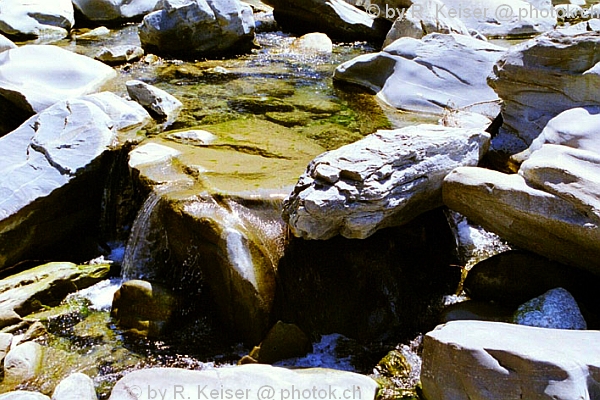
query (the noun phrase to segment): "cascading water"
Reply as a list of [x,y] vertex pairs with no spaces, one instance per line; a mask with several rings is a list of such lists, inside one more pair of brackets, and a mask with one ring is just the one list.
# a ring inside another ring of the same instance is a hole
[[167,234],[159,222],[155,220],[157,207],[159,204],[163,194],[173,189],[170,185],[155,187],[150,193],[138,213],[132,227],[130,236],[126,246],[121,268],[121,276],[124,281],[134,279],[151,279],[155,277],[157,270],[156,265],[161,262],[168,251],[168,239]]

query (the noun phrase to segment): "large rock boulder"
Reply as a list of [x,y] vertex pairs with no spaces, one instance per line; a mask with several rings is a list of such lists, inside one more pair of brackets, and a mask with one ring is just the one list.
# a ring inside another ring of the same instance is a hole
[[61,38],[66,36],[75,22],[73,5],[71,0],[3,0],[0,4],[0,32],[10,36],[21,38],[32,38],[53,36]]
[[506,400],[529,399],[555,399],[568,400],[596,398],[600,384],[599,369],[600,351],[596,345],[600,337],[600,332],[560,330],[531,327],[493,322],[471,321],[454,321],[441,326],[425,335],[421,379],[424,397],[430,400],[502,399]]
[[254,44],[254,37],[255,23],[252,10],[250,6],[237,0],[160,0],[155,11],[145,16],[139,28],[139,34],[142,45],[146,51],[161,54],[177,55],[187,57],[218,55],[224,53],[235,53],[248,51]]
[[3,199],[0,203],[0,270],[24,259],[33,259],[54,254],[62,247],[76,246],[73,238],[91,236],[97,231],[105,180],[110,162],[110,151],[118,149],[118,136],[142,127],[151,119],[146,111],[136,103],[126,101],[113,94],[103,93],[57,103],[29,120],[16,130],[0,139],[0,148],[3,156],[0,160],[0,192]]
[[452,256],[455,244],[442,213],[424,215],[403,227],[382,230],[366,240],[358,241],[338,237],[328,241],[307,241],[290,237],[281,215],[281,203],[310,161],[323,152],[323,148],[289,128],[259,119],[244,119],[220,124],[199,126],[192,130],[163,132],[136,149],[131,174],[143,185],[153,186],[158,199],[150,197],[143,220],[145,225],[129,278],[139,278],[139,273],[178,288],[196,301],[200,290],[206,309],[212,310],[220,328],[230,335],[251,345],[259,344],[276,318],[295,324],[308,334],[337,332],[366,341],[400,336],[414,338],[415,334],[433,328],[438,320],[442,296],[455,292],[460,276],[460,269],[449,266],[457,262]]
[[406,9],[402,16],[396,19],[392,27],[388,33],[384,42],[384,47],[388,46],[401,37],[411,37],[416,39],[420,39],[425,36],[432,33],[442,33],[449,34],[454,33],[459,34],[470,35],[469,29],[465,25],[459,18],[448,16],[438,12],[445,6],[440,0],[417,0],[407,9]]
[[264,365],[255,364],[219,369],[196,371],[162,368],[139,370],[130,373],[116,383],[109,400],[134,400],[140,398],[149,398],[156,393],[173,392],[173,388],[177,388],[179,394],[187,398],[221,393],[242,398],[271,397],[271,393],[291,396],[294,389],[313,393],[324,398],[336,398],[343,395],[354,396],[363,400],[374,400],[379,385],[370,378],[359,374],[335,370],[323,369],[291,370]]
[[577,107],[596,106],[600,105],[600,92],[594,89],[600,84],[600,69],[598,65],[600,54],[596,50],[600,40],[600,32],[570,32],[555,30],[510,48],[494,67],[488,81],[490,85],[504,101],[502,112],[504,123],[499,137],[507,141],[503,143],[497,146],[513,152],[524,150],[538,136],[551,118],[566,110]]
[[[543,152],[540,150],[533,155],[540,154],[539,158],[532,157],[526,163],[541,162],[554,165],[553,170],[563,176],[557,181],[547,181],[546,186],[555,188],[564,187],[564,195],[558,195],[529,185],[525,177],[519,174],[508,175],[495,171],[470,167],[458,168],[446,177],[443,186],[443,198],[446,205],[489,230],[494,232],[515,245],[564,263],[586,269],[600,275],[600,221],[597,214],[593,212],[593,205],[598,198],[585,194],[598,186],[598,179],[598,156],[594,153],[562,147],[568,150],[559,156],[556,151]],[[569,195],[569,191],[581,193],[579,198]],[[559,182],[570,182],[565,185]]]
[[484,2],[479,0],[442,0],[444,7],[438,8],[438,13],[443,16],[455,16],[462,20],[467,27],[489,37],[520,37],[539,34],[552,30],[558,23],[551,0],[534,0],[530,1],[522,0],[488,0]]
[[435,125],[418,125],[390,131],[379,131],[357,142],[323,154],[313,160],[284,204],[284,216],[296,236],[308,239],[328,239],[339,234],[348,238],[366,238],[381,228],[402,225],[424,212],[442,205],[441,188],[444,177],[458,166],[477,165],[487,150],[490,138],[486,132],[476,129],[449,128]]
[[8,277],[0,281],[0,310],[12,310],[23,317],[45,306],[56,306],[70,293],[86,288],[106,278],[110,272],[110,265],[106,264],[86,265],[77,265],[70,263],[48,263]]
[[4,97],[19,107],[32,113],[39,112],[59,101],[92,93],[99,91],[104,85],[117,76],[115,71],[110,67],[100,62],[84,56],[73,53],[55,46],[43,46],[27,45],[0,53],[0,95]]
[[89,20],[97,22],[115,22],[140,18],[145,15],[154,10],[158,0],[72,0],[74,6]]
[[379,19],[371,12],[366,12],[342,0],[266,0],[265,2],[274,8],[274,16],[280,26],[289,31],[300,33],[323,32],[334,39],[346,41],[361,40],[383,41],[391,25],[389,21],[385,20],[383,13]]
[[[496,62],[506,50],[490,43],[463,35],[449,34],[430,34],[419,40],[409,37],[398,39],[379,53],[362,55],[341,65],[335,70],[334,79],[363,86],[375,92],[380,99],[394,107],[402,110],[440,114],[446,109],[468,108],[478,112],[478,108],[489,109],[489,103],[495,104],[499,98],[488,85],[486,79]],[[497,111],[485,112],[493,118],[497,115]]]
[[[275,294],[276,269],[283,252],[286,227],[281,217],[281,202],[287,192],[280,188],[291,186],[311,159],[325,150],[308,139],[300,137],[295,131],[264,120],[242,120],[201,127],[191,130],[166,132],[133,151],[129,164],[136,179],[143,185],[155,187],[154,213],[146,217],[148,225],[147,232],[125,267],[128,277],[140,279],[140,273],[153,280],[184,287],[184,294],[196,293],[202,284],[222,325],[235,336],[252,345],[259,344],[271,326]],[[153,243],[150,249],[144,245],[148,242]],[[204,278],[198,283],[199,274]]]

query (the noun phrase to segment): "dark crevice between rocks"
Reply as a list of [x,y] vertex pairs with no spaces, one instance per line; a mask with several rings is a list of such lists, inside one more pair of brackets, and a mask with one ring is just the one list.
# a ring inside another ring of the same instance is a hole
[[403,227],[385,229],[364,240],[347,239],[338,237],[325,241],[308,241],[292,238],[278,269],[278,288],[275,306],[276,314],[280,320],[295,323],[306,332],[314,336],[331,333],[340,333],[364,343],[380,341],[407,342],[420,333],[429,331],[437,325],[442,307],[442,296],[455,293],[461,274],[460,269],[452,266],[457,264],[454,254],[454,239],[440,210],[435,210],[421,216]]
[[34,115],[34,113],[21,109],[0,95],[0,137],[1,137],[13,131],[29,118]]

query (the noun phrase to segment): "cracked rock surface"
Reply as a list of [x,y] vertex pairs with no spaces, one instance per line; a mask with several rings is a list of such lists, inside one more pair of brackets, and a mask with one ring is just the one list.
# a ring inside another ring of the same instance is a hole
[[61,102],[32,117],[16,130],[0,138],[0,146],[4,149],[0,164],[0,269],[19,261],[26,254],[35,254],[69,236],[81,234],[72,231],[80,229],[89,222],[97,226],[97,217],[104,183],[102,170],[106,167],[106,153],[118,147],[118,135],[141,127],[151,120],[148,113],[136,103],[126,101],[111,93],[102,93]]
[[366,238],[381,228],[403,225],[422,213],[442,205],[441,185],[445,176],[459,166],[476,165],[487,149],[490,138],[489,134],[479,129],[452,128],[434,125],[418,125],[397,130],[379,131],[357,142],[323,154],[314,159],[300,178],[293,191],[284,204],[283,215],[296,236],[308,239],[328,239],[338,234],[348,238]]

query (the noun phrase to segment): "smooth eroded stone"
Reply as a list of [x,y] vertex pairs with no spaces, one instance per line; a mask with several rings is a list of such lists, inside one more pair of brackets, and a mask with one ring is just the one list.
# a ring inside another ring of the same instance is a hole
[[294,40],[291,46],[292,51],[297,52],[303,54],[310,54],[314,53],[321,54],[331,54],[333,50],[333,44],[330,38],[326,34],[320,33],[309,33],[298,38]]
[[257,351],[253,351],[250,355],[260,363],[271,364],[285,359],[304,356],[312,351],[313,349],[310,339],[297,325],[285,323],[279,320],[269,331],[264,339],[261,343]]
[[[328,397],[332,390],[335,396],[339,396],[343,393],[365,400],[374,400],[379,385],[369,377],[349,372],[326,369],[291,370],[258,364],[199,371],[194,371],[171,368],[162,368],[139,370],[130,373],[116,383],[109,400],[123,400],[150,399],[152,393],[168,392],[172,393],[174,388],[178,389],[180,394],[185,398],[191,398],[198,395],[198,389],[210,395],[211,391],[229,390],[229,393],[248,399],[263,396],[271,389],[276,393],[281,393],[285,394],[295,388],[301,391],[314,389],[319,393],[327,393]],[[150,388],[157,391],[150,393]]]
[[41,345],[35,342],[25,342],[11,349],[6,356],[4,362],[4,377],[5,381],[15,384],[16,383],[21,383],[36,377],[37,374],[41,372],[44,348]]
[[46,36],[50,36],[60,38],[66,37],[71,28],[75,23],[73,5],[70,0],[3,0],[0,4],[0,32],[11,36],[23,38],[33,38]]
[[489,145],[489,133],[476,129],[449,128],[436,125],[419,125],[396,130],[379,131],[357,142],[323,154],[313,160],[284,204],[284,216],[296,236],[308,239],[328,239],[338,234],[348,238],[365,238],[382,228],[401,225],[411,220],[420,214],[441,205],[441,185],[445,176],[460,165],[477,165]]
[[120,289],[115,293],[111,310],[111,316],[116,320],[118,325],[129,330],[131,332],[144,337],[158,337],[163,333],[171,318],[180,303],[178,298],[172,291],[161,285],[140,280],[130,280],[123,283]]
[[579,107],[570,109],[560,113],[549,121],[542,131],[526,150],[512,156],[512,159],[519,163],[523,162],[531,156],[531,154],[540,149],[545,144],[553,144],[594,152],[600,155],[600,143],[597,139],[597,132],[600,131],[600,107]]
[[0,400],[47,400],[51,399],[47,396],[37,392],[19,390],[5,393],[0,395]]
[[596,52],[600,41],[600,32],[569,32],[554,30],[510,48],[494,67],[489,79],[489,84],[503,101],[502,114],[504,121],[499,139],[506,139],[502,146],[513,153],[524,150],[542,131],[550,120],[562,112],[571,108],[595,106],[600,105],[600,92],[594,89],[600,85],[600,53]]
[[18,314],[23,317],[45,306],[56,306],[69,294],[92,285],[106,278],[110,271],[110,265],[106,264],[90,265],[78,265],[70,263],[58,263],[54,262],[33,268],[0,280],[0,308],[7,310],[13,310]]
[[97,397],[93,380],[87,375],[80,373],[74,373],[61,381],[56,387],[52,395],[52,400],[97,400]]
[[95,57],[95,59],[103,62],[110,65],[122,64],[138,60],[144,55],[144,51],[141,47],[137,46],[129,45],[124,45],[122,46],[117,46],[108,48],[104,47]]
[[[334,73],[334,80],[360,85],[376,93],[378,97],[386,103],[401,110],[441,114],[446,110],[465,109],[476,112],[498,102],[498,96],[488,85],[486,80],[494,65],[507,49],[464,35],[435,33],[426,36],[421,40],[408,37],[398,39],[378,53],[362,55],[338,66]],[[488,116],[494,118],[497,113]]]
[[117,76],[116,72],[110,67],[100,62],[84,56],[76,54],[55,46],[26,45],[0,53],[0,94],[19,107],[30,112],[39,112],[60,101],[96,92]]
[[444,179],[443,194],[444,204],[520,248],[526,249],[560,262],[585,269],[600,275],[600,222],[595,214],[582,211],[581,204],[573,203],[553,194],[529,186],[524,178],[518,174],[510,175],[481,168],[463,167],[455,170]]
[[8,50],[13,49],[17,47],[17,45],[3,35],[0,35],[0,52],[2,52]]
[[126,82],[127,91],[130,97],[141,105],[165,120],[164,126],[166,127],[174,123],[183,107],[183,105],[178,99],[161,89],[137,80],[131,80]]
[[454,321],[440,326],[425,336],[421,379],[424,397],[430,400],[489,400],[552,399],[571,400],[596,398],[600,384],[600,350],[596,344],[600,338],[600,331],[580,331],[549,329],[494,322],[472,321]]

